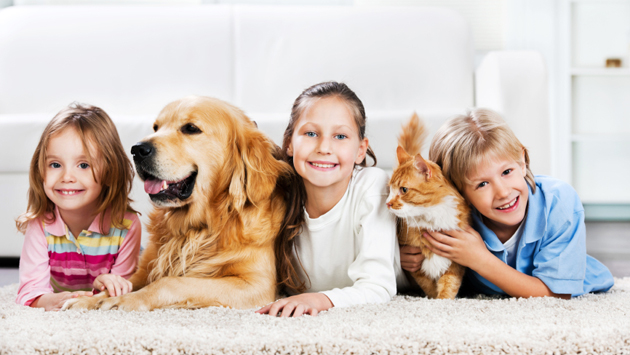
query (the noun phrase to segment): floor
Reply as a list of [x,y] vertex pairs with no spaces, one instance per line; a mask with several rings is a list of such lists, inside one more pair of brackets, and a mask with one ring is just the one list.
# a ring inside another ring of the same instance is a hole
[[[587,253],[599,260],[607,266],[615,277],[630,277],[630,222],[586,222],[587,238]],[[17,268],[0,268],[0,286],[4,286],[10,284],[19,282],[19,274]]]

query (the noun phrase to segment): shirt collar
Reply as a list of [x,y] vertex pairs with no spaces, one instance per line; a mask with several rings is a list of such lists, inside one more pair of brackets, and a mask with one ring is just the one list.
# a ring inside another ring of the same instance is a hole
[[523,234],[524,243],[528,244],[530,243],[534,243],[540,240],[545,233],[547,228],[546,208],[544,195],[540,185],[537,186],[537,194],[533,193],[531,188],[528,184],[529,189],[528,208]]
[[[526,215],[524,222],[522,239],[526,244],[536,242],[541,239],[546,229],[545,206],[543,193],[538,185],[538,194],[534,194],[528,184],[528,203]],[[473,228],[479,232],[483,239],[488,249],[494,252],[499,252],[505,250],[504,246],[493,231],[491,230],[483,223],[482,216],[474,207],[472,211]]]
[[[45,230],[50,234],[56,236],[66,236],[67,234],[66,229],[67,227],[60,214],[57,206],[55,206],[54,214],[56,217],[54,222],[50,224],[46,223],[44,225]],[[111,210],[107,209],[106,211],[98,214],[94,219],[88,229],[89,232],[93,232],[101,234],[107,234],[110,230],[102,231],[100,225],[101,225],[100,221],[101,215],[105,214],[104,215],[104,225],[107,229],[111,224]],[[46,218],[46,220],[50,220],[50,218]]]
[[478,231],[485,243],[488,249],[494,252],[499,252],[505,249],[503,245],[498,238],[494,232],[483,223],[482,216],[473,206],[472,212],[472,216],[473,228]]

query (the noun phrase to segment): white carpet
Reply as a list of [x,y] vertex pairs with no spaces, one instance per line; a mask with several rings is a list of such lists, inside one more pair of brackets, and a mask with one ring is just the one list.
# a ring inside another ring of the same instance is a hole
[[606,294],[592,294],[566,301],[548,298],[536,299],[475,299],[435,300],[397,295],[393,301],[382,305],[370,305],[341,309],[333,309],[316,317],[307,316],[295,319],[284,319],[255,314],[252,310],[241,311],[222,308],[211,308],[196,310],[161,310],[143,313],[115,311],[86,311],[50,312],[18,306],[14,302],[17,284],[0,288],[0,354],[29,353],[59,354],[74,353],[97,354],[179,354],[233,353],[368,354],[374,353],[467,354],[630,354],[630,278],[616,279],[614,288]]

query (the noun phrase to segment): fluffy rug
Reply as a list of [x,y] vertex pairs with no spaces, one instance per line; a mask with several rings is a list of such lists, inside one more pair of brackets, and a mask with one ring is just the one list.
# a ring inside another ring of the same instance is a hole
[[409,296],[397,296],[390,303],[329,310],[316,317],[307,316],[295,319],[286,319],[255,314],[253,310],[237,310],[222,308],[211,308],[195,310],[160,310],[147,313],[114,311],[82,311],[50,312],[18,306],[14,302],[17,284],[0,288],[0,354],[28,353],[61,354],[73,353],[90,354],[217,354],[221,353],[270,354],[298,353],[303,354],[370,354],[377,353],[460,354],[630,354],[630,278],[616,279],[614,288],[605,294],[591,294],[567,301],[549,298],[529,299],[498,299],[486,298],[447,300],[432,300]]

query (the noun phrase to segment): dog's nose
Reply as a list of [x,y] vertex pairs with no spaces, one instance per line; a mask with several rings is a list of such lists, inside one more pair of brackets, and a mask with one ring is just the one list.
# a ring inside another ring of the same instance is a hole
[[131,151],[132,156],[133,154],[134,160],[138,160],[139,159],[141,160],[151,155],[153,155],[152,154],[154,150],[153,146],[149,143],[144,142],[140,142],[132,146]]

